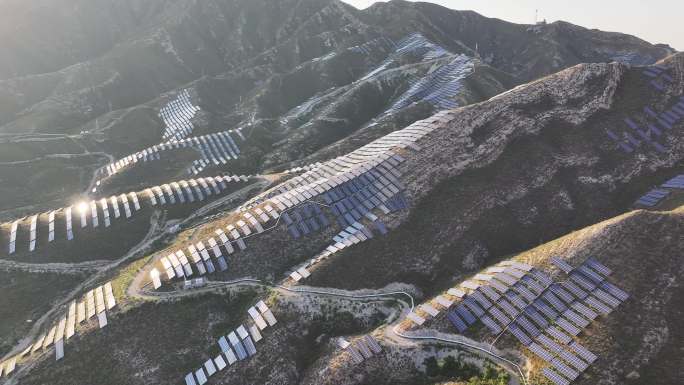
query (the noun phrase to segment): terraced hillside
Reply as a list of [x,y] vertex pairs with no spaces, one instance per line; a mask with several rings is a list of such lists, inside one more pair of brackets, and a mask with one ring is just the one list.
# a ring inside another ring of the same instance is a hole
[[[0,65],[0,111],[0,320],[0,384],[444,384],[672,384],[681,378],[681,292],[684,206],[684,56],[629,36],[585,29],[564,23],[533,26],[516,25],[422,3],[394,1],[359,11],[335,0],[271,1],[214,0],[210,1],[42,2],[30,8],[12,0],[0,5],[17,13],[16,28],[50,18],[56,34],[36,27],[18,40],[48,47],[32,58],[13,44],[0,43],[0,53],[12,58]],[[87,17],[106,6],[112,20]],[[58,5],[72,11],[49,14]]]

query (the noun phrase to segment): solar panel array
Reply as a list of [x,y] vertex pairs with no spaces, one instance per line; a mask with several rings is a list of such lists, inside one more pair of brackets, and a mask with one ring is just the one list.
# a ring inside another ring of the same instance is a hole
[[337,345],[348,353],[355,364],[359,364],[368,359],[382,352],[382,348],[374,337],[370,335],[365,335],[359,338],[354,339],[351,343],[340,337],[337,341]]
[[[660,188],[653,189],[643,196],[638,199],[634,204],[648,207],[653,207],[660,203],[663,199],[669,195],[671,191],[670,189],[684,189],[684,175],[680,175],[673,178],[662,184]],[[684,101],[682,104],[682,115],[684,118]]]
[[[347,155],[322,163],[313,164],[290,172],[303,172],[274,189],[259,195],[236,210],[234,221],[225,228],[215,230],[219,241],[214,237],[203,240],[207,249],[213,251],[214,261],[227,268],[224,253],[230,254],[246,248],[245,238],[273,229],[280,223],[279,218],[283,216],[283,223],[293,237],[316,228],[323,229],[329,225],[328,214],[332,214],[342,230],[332,238],[334,243],[289,274],[295,281],[307,277],[312,266],[342,249],[374,237],[372,227],[384,235],[387,229],[374,210],[379,214],[388,214],[408,207],[408,203],[402,192],[404,188],[399,179],[400,175],[397,168],[405,159],[398,153],[407,149],[420,150],[415,141],[454,119],[454,113],[445,111],[372,142]],[[186,277],[195,273],[211,272],[204,261],[204,268],[191,261],[185,266],[175,253],[161,257],[150,273],[150,281],[155,288],[166,280]]]
[[111,163],[105,166],[100,172],[106,174],[106,176],[111,176],[127,168],[135,165],[140,162],[144,163],[161,159],[163,154],[174,150],[183,149],[194,149],[200,152],[200,158],[194,161],[191,167],[188,168],[188,173],[196,175],[210,165],[223,165],[228,163],[232,159],[237,159],[240,154],[240,149],[233,135],[236,135],[244,141],[244,136],[241,131],[241,127],[235,130],[229,130],[211,134],[170,141],[162,143],[149,147]]
[[165,129],[162,137],[166,140],[172,139],[179,140],[189,136],[193,130],[193,125],[191,120],[199,110],[199,107],[193,105],[190,99],[190,95],[189,90],[185,89],[174,99],[160,109],[159,116],[165,122]]
[[[667,150],[663,144],[666,140],[669,131],[684,118],[684,96],[680,96],[670,107],[658,113],[655,108],[648,106],[643,106],[643,113],[635,120],[629,116],[623,120],[628,130],[617,133],[610,129],[606,129],[606,133],[620,148],[624,153],[632,154],[645,143],[659,153],[666,154]],[[666,67],[656,65],[646,68],[643,73],[651,79],[649,84],[663,93],[673,80]]]
[[409,57],[414,58],[418,58],[423,61],[432,60],[445,57],[452,54],[443,48],[431,42],[420,33],[414,33],[401,40],[395,44],[396,47],[393,53],[377,67],[362,78],[361,80],[365,80],[374,76],[403,62],[405,58]]
[[[605,280],[613,271],[592,258],[588,258],[584,263],[576,268],[568,268],[569,264],[559,258],[554,258],[553,263],[569,276],[569,280],[554,284],[549,288],[557,297],[549,302],[558,302],[553,307],[559,312],[553,318],[546,314],[549,320],[542,320],[548,324],[556,323],[557,326],[546,327],[546,334],[541,333],[537,335],[527,330],[533,339],[541,345],[532,346],[531,337],[516,335],[517,339],[528,347],[533,353],[549,363],[553,368],[543,368],[542,374],[556,384],[567,384],[574,380],[598,357],[573,340],[571,336],[576,336],[601,314],[607,314],[630,297],[627,293]],[[521,320],[516,320],[518,324],[525,326]],[[539,350],[545,348],[549,351]]]
[[667,88],[671,85],[675,83],[674,79],[672,77],[669,73],[669,68],[661,65],[654,65],[644,69],[642,73],[649,78],[650,78],[649,85],[659,92],[665,92]]
[[[112,218],[131,218],[134,213],[143,209],[142,205],[146,204],[150,207],[197,202],[222,194],[228,190],[231,183],[242,183],[248,181],[250,177],[233,175],[200,178],[184,180],[146,189],[141,192],[133,192],[101,199],[97,201],[84,202],[79,205],[52,211],[48,213],[48,242],[53,242],[55,238],[55,218],[58,213],[63,213],[64,227],[67,240],[74,240],[73,216],[76,214],[81,228],[85,228],[90,224],[93,228],[100,227],[100,217],[105,228],[110,226]],[[28,252],[35,251],[39,241],[37,230],[42,215],[38,214],[30,217]],[[8,250],[10,255],[16,252],[16,240],[21,220],[11,223]]]
[[263,301],[259,302],[247,310],[251,320],[245,327],[245,324],[239,326],[234,330],[219,338],[218,343],[220,353],[214,358],[209,358],[196,370],[190,372],[184,378],[186,385],[202,385],[206,383],[210,377],[229,366],[253,356],[257,354],[256,343],[263,339],[262,331],[268,327],[274,326],[277,322],[272,312]]
[[[13,372],[16,364],[26,357],[38,352],[45,351],[54,345],[55,351],[55,360],[61,360],[64,356],[64,344],[75,335],[77,327],[88,322],[97,315],[99,329],[107,325],[106,311],[113,309],[117,305],[111,282],[108,282],[86,293],[80,300],[69,303],[66,313],[53,324],[45,332],[41,334],[21,353],[8,359],[0,364],[0,368],[4,368],[4,374],[8,375]],[[0,378],[2,375],[2,370],[0,370]]]
[[390,50],[394,50],[397,48],[397,44],[392,40],[384,36],[379,38],[371,40],[360,45],[354,46],[347,49],[351,51],[368,55],[379,50],[379,51],[386,52]]
[[430,103],[436,108],[440,110],[456,108],[458,104],[455,98],[458,94],[463,85],[463,80],[473,72],[474,68],[474,63],[471,58],[465,55],[459,55],[437,69],[420,78],[411,80],[407,91],[399,97],[395,103],[389,108],[386,114],[395,113],[404,108],[416,102],[423,101]]
[[684,173],[683,175],[679,175],[669,180],[665,183],[661,186],[665,188],[678,189],[684,189]]
[[572,339],[601,315],[606,315],[630,297],[626,292],[606,280],[613,271],[593,258],[589,258],[581,265],[575,268],[559,257],[551,257],[552,263],[570,277],[566,280],[555,283],[547,273],[523,263],[506,261],[490,268],[421,306],[407,315],[405,326],[422,325],[428,320],[437,316],[440,308],[446,312],[446,319],[462,334],[479,320],[494,336],[507,332],[552,367],[544,369],[543,374],[556,384],[568,383],[578,377],[597,357]]

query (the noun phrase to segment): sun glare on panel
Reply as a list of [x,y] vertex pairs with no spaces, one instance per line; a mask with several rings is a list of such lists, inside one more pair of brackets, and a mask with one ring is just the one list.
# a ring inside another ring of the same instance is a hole
[[85,213],[88,209],[89,208],[88,203],[84,202],[79,202],[76,206],[77,210],[81,213]]

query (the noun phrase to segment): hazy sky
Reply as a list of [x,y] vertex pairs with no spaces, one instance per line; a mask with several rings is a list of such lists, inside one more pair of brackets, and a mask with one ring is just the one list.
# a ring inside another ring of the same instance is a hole
[[[679,50],[684,50],[684,0],[652,0],[648,1],[628,0],[513,0],[431,0],[427,2],[437,3],[452,9],[463,10],[473,10],[485,16],[498,18],[517,23],[532,24],[535,14],[535,9],[539,9],[540,19],[546,18],[548,22],[562,20],[589,28],[626,33],[637,36],[652,43],[666,43]],[[376,2],[371,0],[342,0],[362,9]]]

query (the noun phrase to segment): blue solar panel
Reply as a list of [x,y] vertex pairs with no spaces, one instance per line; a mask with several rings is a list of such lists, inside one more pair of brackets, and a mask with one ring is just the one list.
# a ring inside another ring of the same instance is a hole
[[221,256],[217,258],[217,261],[219,265],[219,269],[220,271],[224,271],[228,269],[228,265],[227,265],[226,261],[223,256]]
[[651,80],[650,83],[651,85],[659,91],[663,91],[666,89],[655,80]]
[[521,315],[517,318],[516,322],[529,334],[534,338],[541,334],[541,331],[533,324],[530,321],[526,316],[522,315]]
[[671,124],[675,124],[677,121],[677,120],[673,118],[666,113],[664,112],[665,113],[661,113],[660,117],[666,121]]
[[625,118],[624,121],[628,126],[635,130],[639,130],[639,128],[634,121],[630,118]]
[[374,220],[374,224],[378,230],[383,235],[384,235],[388,233],[388,231],[385,225],[382,221],[378,220],[376,220],[375,222]]
[[567,308],[563,302],[556,296],[551,292],[548,292],[544,293],[543,298],[548,302],[557,310],[561,312],[565,311]]
[[512,323],[509,327],[509,331],[523,344],[527,346],[531,344],[532,340],[518,327],[516,323]]
[[554,310],[541,300],[538,300],[533,303],[534,307],[540,311],[550,319],[554,319],[558,317],[558,313],[554,311]]
[[583,276],[594,282],[595,284],[599,284],[603,281],[603,277],[602,277],[587,267],[583,265],[578,267],[578,271],[583,274]]
[[459,333],[463,333],[468,327],[462,319],[452,311],[447,312],[447,317],[452,324],[456,327],[459,332]]
[[476,316],[480,317],[485,313],[483,309],[470,297],[466,297],[463,302]]
[[651,108],[647,106],[645,108],[644,106],[644,111],[649,115],[654,118],[655,118],[657,117],[657,113]]
[[573,273],[569,276],[574,282],[578,284],[583,288],[588,290],[592,290],[597,286],[595,285],[584,278],[577,273]]
[[320,228],[320,227],[314,218],[311,218],[307,220],[307,223],[309,227],[314,232],[318,231]]
[[546,329],[549,325],[542,315],[533,308],[529,307],[525,309],[525,313],[539,326],[544,329]]
[[299,227],[300,228],[303,235],[306,235],[310,233],[311,231],[307,225],[306,222],[302,221],[298,223]]
[[664,127],[671,130],[674,127],[669,123],[660,118],[657,119],[657,120],[659,124],[660,124]]
[[456,311],[469,325],[475,323],[476,319],[470,311],[466,308],[464,304],[461,304],[456,307]]
[[295,226],[290,226],[287,228],[292,237],[296,239],[300,238],[301,235]]
[[321,213],[321,214],[318,215],[318,219],[320,223],[322,228],[325,228],[331,225],[329,221],[325,215]]

